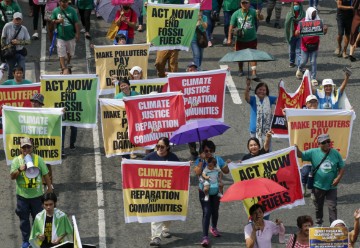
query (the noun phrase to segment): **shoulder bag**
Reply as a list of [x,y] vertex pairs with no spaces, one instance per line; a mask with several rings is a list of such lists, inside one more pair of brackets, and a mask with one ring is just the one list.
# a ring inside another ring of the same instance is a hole
[[197,43],[200,48],[206,48],[208,45],[208,41],[207,37],[206,32],[201,30],[199,27],[196,27],[196,37]]
[[72,25],[74,29],[74,32],[76,32],[76,31],[75,22],[74,24],[73,20],[71,20],[63,9],[61,9],[62,12]]
[[247,12],[243,23],[241,27],[241,28],[236,31],[236,36],[237,40],[238,40],[242,39],[244,35],[244,31],[243,29],[247,19],[247,17],[250,10],[248,10],[248,12]]
[[309,189],[313,189],[314,187],[314,181],[315,175],[319,168],[322,163],[324,162],[331,150],[329,150],[327,154],[325,156],[321,161],[311,173],[312,173],[312,177],[309,176],[308,179],[307,184],[307,188]]
[[[5,47],[1,49],[1,57],[6,60],[7,60],[15,56],[16,52],[16,46],[11,44],[6,45]],[[12,39],[16,39],[21,30],[22,26],[21,26]]]

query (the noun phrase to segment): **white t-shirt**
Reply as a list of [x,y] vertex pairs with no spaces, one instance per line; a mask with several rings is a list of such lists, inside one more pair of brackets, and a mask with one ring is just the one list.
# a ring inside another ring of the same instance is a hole
[[[279,234],[280,230],[280,225],[276,225],[273,221],[264,220],[264,224],[265,224],[263,231],[260,230],[256,232],[256,241],[254,247],[255,248],[270,248],[272,247],[271,242],[272,236],[275,235]],[[251,234],[253,229],[253,225],[250,221],[244,228],[245,240],[251,237]]]

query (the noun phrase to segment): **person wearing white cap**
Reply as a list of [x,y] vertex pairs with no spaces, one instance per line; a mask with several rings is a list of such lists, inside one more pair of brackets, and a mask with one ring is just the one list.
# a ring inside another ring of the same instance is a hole
[[[29,240],[31,228],[29,217],[31,215],[34,221],[37,214],[43,210],[41,199],[44,192],[42,178],[44,178],[47,186],[47,192],[52,192],[53,190],[48,173],[48,170],[43,159],[39,156],[33,153],[33,146],[30,138],[20,138],[20,155],[14,158],[11,164],[10,175],[11,179],[16,181],[16,195],[17,203],[15,212],[18,216],[20,220],[20,231],[21,229],[23,243],[21,248],[26,248],[30,247]],[[29,178],[29,176],[26,172],[29,161],[26,163],[24,157],[30,155],[33,165],[39,169],[39,172],[37,176],[33,178]]]
[[322,109],[339,109],[339,100],[342,95],[349,80],[350,74],[351,76],[351,72],[350,70],[346,68],[345,73],[345,77],[341,85],[338,89],[335,89],[335,85],[332,79],[324,79],[322,82],[323,89],[317,89],[315,93],[315,94],[319,101],[319,108]]
[[295,145],[297,149],[297,156],[304,161],[310,161],[312,165],[312,173],[314,180],[314,190],[315,200],[314,202],[316,210],[316,223],[318,226],[322,226],[323,220],[323,209],[325,198],[328,206],[329,218],[330,223],[337,219],[337,186],[344,174],[345,170],[344,168],[345,164],[339,152],[335,149],[331,149],[331,142],[329,134],[320,134],[317,139],[319,147],[310,149],[302,152],[296,144]]
[[[348,239],[349,245],[348,243],[348,248],[353,248],[355,247],[355,243],[357,240],[359,234],[360,226],[359,222],[360,216],[360,209],[356,209],[354,212],[353,217],[354,215],[354,229],[350,232],[348,234]],[[330,227],[347,227],[347,226],[343,220],[337,219],[331,223]]]
[[138,66],[134,66],[130,71],[130,80],[139,80],[143,79],[143,77],[142,68]]
[[[16,51],[14,55],[12,55],[5,59],[7,62],[9,67],[9,71],[12,72],[15,66],[21,66],[24,70],[24,76],[25,74],[25,58],[27,54],[27,49],[23,46],[31,44],[31,42],[29,33],[26,27],[22,25],[23,18],[21,12],[16,12],[13,16],[13,21],[6,24],[2,31],[1,44],[1,48],[4,48],[14,46],[16,47]],[[14,79],[14,74],[10,73],[8,75],[8,79]]]

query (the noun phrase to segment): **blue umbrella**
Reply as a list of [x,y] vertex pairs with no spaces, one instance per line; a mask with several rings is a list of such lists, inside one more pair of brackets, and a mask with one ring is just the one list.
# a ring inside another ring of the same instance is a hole
[[180,127],[177,131],[173,132],[171,139],[170,137],[170,142],[177,144],[183,144],[205,140],[212,137],[223,134],[226,130],[230,128],[227,124],[213,119],[204,119],[200,120],[192,121]]
[[53,37],[52,42],[49,48],[49,59],[50,57],[51,56],[56,44],[57,31],[56,28],[53,34]]

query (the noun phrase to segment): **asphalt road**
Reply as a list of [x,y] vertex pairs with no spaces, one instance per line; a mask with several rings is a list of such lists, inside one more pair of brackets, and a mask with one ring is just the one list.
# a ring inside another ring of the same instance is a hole
[[[69,150],[68,137],[66,139],[65,151],[67,155],[62,164],[53,167],[55,189],[59,196],[58,207],[70,215],[76,215],[83,243],[92,243],[102,248],[109,247],[148,247],[150,232],[150,224],[124,224],[124,217],[122,195],[120,157],[109,158],[104,157],[100,121],[97,130],[89,129],[79,129],[75,150]],[[359,110],[360,96],[359,80],[360,76],[359,62],[352,63],[348,60],[333,56],[337,34],[335,1],[322,0],[320,4],[320,16],[329,27],[329,33],[322,37],[318,61],[318,82],[325,78],[332,78],[338,86],[343,80],[342,67],[351,66],[353,73],[346,90],[348,97],[356,112]],[[217,145],[216,153],[226,159],[238,160],[247,151],[246,144],[248,138],[249,114],[249,107],[244,100],[245,78],[238,78],[236,70],[237,64],[228,64],[233,69],[232,76],[236,87],[234,92],[239,94],[243,104],[235,104],[228,89],[226,93],[225,121],[232,127],[224,135],[212,139]],[[258,63],[258,76],[270,86],[270,93],[277,96],[277,84],[281,78],[286,82],[286,88],[294,91],[301,81],[295,78],[296,68],[288,68],[288,47],[284,40],[284,29],[273,29],[273,19],[271,24],[261,23],[258,32],[258,49],[269,52],[276,57],[276,62]],[[358,169],[360,158],[358,149],[360,136],[357,119],[353,129],[349,158],[346,162],[346,171],[338,191],[338,216],[352,227],[352,216],[354,209],[359,208],[360,197],[359,192],[359,176]],[[18,217],[13,213],[16,205],[15,196],[15,182],[11,181],[9,175],[9,167],[6,166],[4,153],[0,151],[0,179],[1,201],[0,234],[1,248],[21,247],[21,236]],[[171,228],[174,237],[162,241],[162,247],[199,247],[201,239],[201,220],[202,214],[197,192],[197,180],[192,173],[188,216],[186,222],[174,222]],[[243,229],[247,221],[245,212],[241,202],[221,203],[218,227],[222,234],[221,238],[211,238],[212,247],[245,247]],[[60,72],[57,55],[41,57],[41,51],[48,51],[49,41],[44,45],[40,39],[31,43],[27,63],[34,63],[33,77],[38,79],[41,71],[51,74]],[[223,46],[223,24],[215,28],[213,42],[215,46],[204,50],[203,70],[217,69],[219,59],[228,52],[232,51],[232,47]],[[295,233],[297,216],[307,214],[315,216],[314,206],[307,197],[305,205],[289,210],[280,210],[271,215],[272,221],[279,217],[285,224],[287,233]],[[90,72],[95,72],[93,59],[86,59],[86,48],[89,44],[85,42],[85,38],[83,34],[76,47],[76,55],[73,61],[73,73],[87,73],[87,66],[89,61]],[[105,37],[109,24],[92,16],[92,44],[109,44]],[[184,71],[192,56],[191,52],[180,52],[179,70]],[[183,161],[191,159],[187,146],[177,146],[173,150]],[[28,9],[26,2],[22,0],[21,4],[25,18],[24,23],[32,34],[32,19],[27,17]],[[272,145],[274,151],[288,146],[288,140],[274,139]],[[152,52],[149,59],[149,78],[155,77],[154,61],[156,56]],[[135,41],[139,43],[145,42],[145,33],[136,33]],[[225,177],[225,185],[232,185],[232,180],[229,175]],[[283,4],[282,23],[289,6]],[[274,242],[273,247],[285,247]],[[327,224],[327,210],[325,210],[325,224]],[[355,56],[360,57],[358,51]],[[4,150],[2,143],[0,149]],[[256,83],[252,83],[254,89]],[[101,192],[104,198],[102,202]]]

